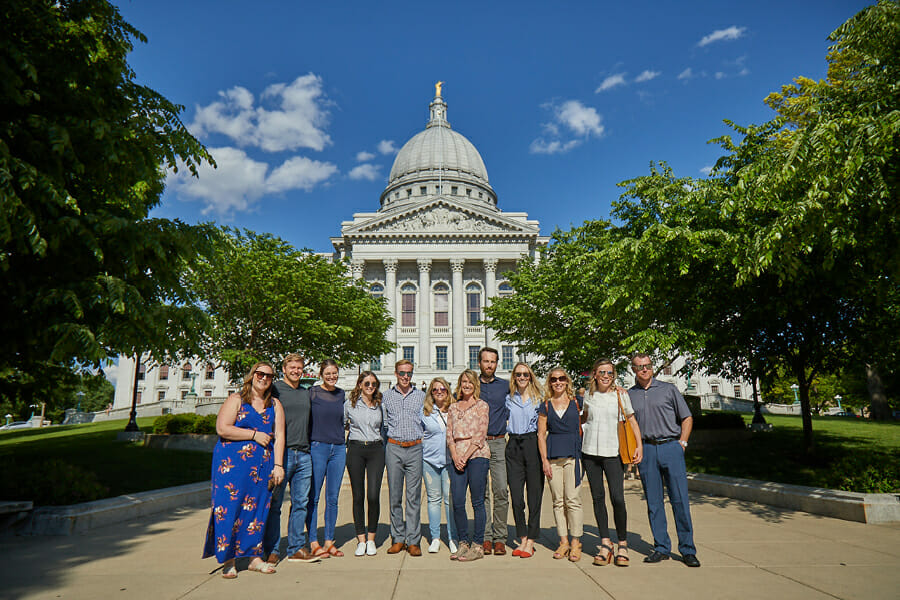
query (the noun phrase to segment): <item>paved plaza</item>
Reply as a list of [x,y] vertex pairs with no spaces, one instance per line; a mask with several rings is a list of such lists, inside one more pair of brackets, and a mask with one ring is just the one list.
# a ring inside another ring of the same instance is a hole
[[[350,515],[350,488],[345,484],[341,491],[337,541],[347,556],[310,564],[282,562],[273,576],[241,570],[236,581],[223,580],[213,558],[200,560],[209,509],[191,507],[65,537],[0,537],[0,599],[206,599],[313,598],[321,600],[447,599],[465,597],[488,599],[574,598],[638,600],[718,598],[727,599],[900,599],[900,523],[875,525],[844,521],[718,497],[690,494],[701,569],[689,569],[677,559],[651,565],[641,563],[653,548],[639,481],[627,481],[626,486],[632,566],[625,568],[592,566],[590,557],[598,543],[587,484],[582,491],[586,512],[585,555],[579,564],[551,559],[557,541],[548,490],[544,498],[541,535],[534,558],[490,557],[470,564],[451,563],[446,545],[439,553],[413,558],[406,554],[388,555],[387,488],[382,493],[382,523],[377,534],[378,556],[354,558],[355,540]],[[423,500],[423,551],[428,542]],[[674,533],[670,512],[670,533]]]

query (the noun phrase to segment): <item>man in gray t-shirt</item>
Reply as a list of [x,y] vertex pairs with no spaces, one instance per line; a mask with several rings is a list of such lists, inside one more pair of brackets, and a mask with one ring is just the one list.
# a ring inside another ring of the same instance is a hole
[[669,558],[671,543],[667,528],[663,492],[663,477],[668,489],[679,542],[679,551],[685,564],[690,567],[699,567],[700,563],[696,556],[690,511],[684,453],[687,447],[693,421],[690,411],[683,397],[674,385],[654,379],[650,356],[640,353],[632,358],[632,368],[635,374],[635,384],[628,392],[643,439],[643,458],[639,468],[648,508],[648,515],[654,539],[654,551],[644,559],[644,563],[656,563]]
[[[269,514],[266,522],[264,538],[264,553],[268,556],[267,562],[277,564],[279,560],[279,547],[281,527],[281,511],[286,485],[290,483],[291,505],[288,526],[287,560],[293,562],[315,562],[321,559],[312,554],[307,546],[307,532],[305,527],[312,475],[309,434],[310,410],[309,391],[300,385],[305,363],[303,357],[297,354],[289,354],[283,361],[284,378],[273,383],[273,396],[279,399],[283,407],[285,416],[285,454],[283,461],[285,474],[284,481],[273,490]],[[280,464],[282,457],[275,457],[275,462]]]

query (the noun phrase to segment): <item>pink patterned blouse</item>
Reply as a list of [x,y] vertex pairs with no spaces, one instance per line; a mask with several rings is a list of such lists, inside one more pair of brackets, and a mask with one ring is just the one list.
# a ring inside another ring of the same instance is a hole
[[490,458],[490,450],[486,443],[487,430],[489,419],[489,407],[486,401],[480,400],[466,410],[461,409],[458,404],[454,403],[449,408],[446,434],[448,447],[452,444],[455,444],[457,456],[466,456],[471,446],[475,446],[475,450],[469,458]]

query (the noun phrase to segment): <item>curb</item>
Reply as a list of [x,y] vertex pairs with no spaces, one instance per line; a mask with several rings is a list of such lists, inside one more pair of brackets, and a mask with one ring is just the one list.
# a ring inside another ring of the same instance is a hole
[[688,484],[689,490],[705,494],[721,496],[800,511],[840,519],[865,523],[885,523],[900,522],[900,494],[870,494],[776,483],[698,473],[688,473]]

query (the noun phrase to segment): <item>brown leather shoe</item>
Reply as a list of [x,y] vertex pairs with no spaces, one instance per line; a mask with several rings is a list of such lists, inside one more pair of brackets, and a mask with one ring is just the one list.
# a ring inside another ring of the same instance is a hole
[[493,547],[492,542],[488,541],[484,541],[482,546],[483,548],[483,552],[484,556],[491,555],[493,551]]
[[402,542],[394,542],[387,551],[387,554],[396,554],[403,551],[407,548],[406,544]]
[[408,548],[408,552],[410,556],[417,557],[422,556],[422,554],[420,546],[416,545],[409,545]]
[[280,560],[280,558],[279,554],[272,552],[274,553],[270,553],[266,560],[266,562],[274,566],[278,564]]
[[307,547],[303,547],[295,553],[287,558],[287,562],[302,562],[307,563],[318,562],[322,559],[312,554],[312,553]]
[[506,548],[504,542],[495,542],[493,548],[493,554],[496,555],[501,555],[501,556],[506,554]]

